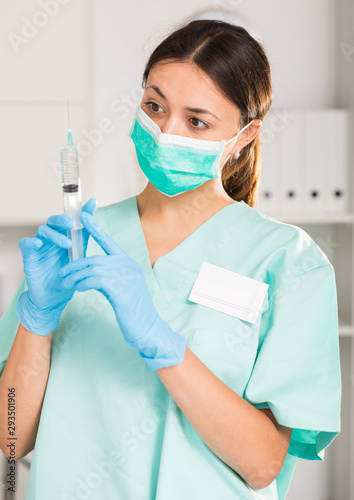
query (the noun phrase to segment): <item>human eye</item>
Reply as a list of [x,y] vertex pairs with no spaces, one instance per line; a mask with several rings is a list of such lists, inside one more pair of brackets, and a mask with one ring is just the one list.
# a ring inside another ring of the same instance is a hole
[[163,112],[163,108],[159,105],[156,103],[152,101],[149,101],[144,103],[148,110],[152,112],[152,114],[155,114],[159,113],[159,107]]
[[209,127],[206,123],[199,119],[194,117],[193,116],[190,120],[191,127],[195,130],[198,129],[198,130],[202,130],[209,129]]

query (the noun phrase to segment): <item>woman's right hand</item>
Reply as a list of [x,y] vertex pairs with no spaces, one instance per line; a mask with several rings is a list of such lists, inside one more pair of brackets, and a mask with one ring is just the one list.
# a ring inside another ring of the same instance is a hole
[[[74,290],[63,289],[57,272],[69,262],[68,251],[72,244],[71,240],[66,236],[66,232],[74,227],[74,221],[66,214],[52,216],[48,219],[47,224],[38,227],[35,238],[23,238],[18,242],[23,257],[24,269],[28,290],[22,294],[17,305],[17,314],[20,321],[26,329],[37,335],[48,335],[58,326],[61,313],[74,294]],[[96,207],[96,200],[92,197],[81,209],[93,215]],[[84,255],[85,255],[89,236],[88,232],[83,228]]]

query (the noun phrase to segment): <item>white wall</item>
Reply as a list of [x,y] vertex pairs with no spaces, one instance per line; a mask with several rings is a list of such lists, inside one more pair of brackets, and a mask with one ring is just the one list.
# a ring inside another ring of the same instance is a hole
[[[335,0],[300,0],[296,2],[285,2],[281,0],[215,0],[207,4],[202,0],[171,2],[162,0],[127,2],[122,10],[121,3],[113,0],[58,0],[58,8],[47,15],[43,7],[50,0],[22,0],[1,5],[0,26],[1,39],[0,58],[5,69],[0,80],[0,133],[2,160],[0,164],[0,224],[32,224],[33,228],[53,214],[63,211],[58,167],[59,151],[65,145],[67,116],[66,111],[66,97],[70,99],[71,123],[76,143],[82,146],[80,166],[83,202],[95,195],[101,205],[118,201],[141,191],[147,181],[136,163],[134,147],[127,134],[141,93],[141,78],[144,65],[152,49],[169,32],[204,9],[218,7],[237,13],[245,18],[260,32],[271,63],[276,107],[334,107],[339,101],[338,58],[338,27],[335,22],[340,15],[340,3]],[[100,127],[103,119],[110,122],[97,145],[87,148],[89,134],[95,141],[94,132]],[[16,287],[3,278],[6,284],[2,297],[1,311],[9,301]],[[17,245],[21,229],[10,235],[7,244],[18,254]],[[6,266],[10,274],[22,268],[18,258],[13,272]],[[4,246],[0,245],[0,259],[5,260]]]

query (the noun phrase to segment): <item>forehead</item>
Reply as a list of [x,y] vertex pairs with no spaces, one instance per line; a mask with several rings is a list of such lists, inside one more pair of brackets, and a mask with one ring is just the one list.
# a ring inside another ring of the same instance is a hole
[[[164,94],[168,103],[178,106],[207,108],[211,110],[217,110],[219,114],[225,113],[235,118],[235,114],[238,116],[239,111],[236,105],[227,98],[208,75],[197,66],[189,62],[164,62],[155,65],[150,71],[146,84],[146,88],[152,85],[159,87],[160,91]],[[148,91],[157,95],[155,91],[151,89]]]

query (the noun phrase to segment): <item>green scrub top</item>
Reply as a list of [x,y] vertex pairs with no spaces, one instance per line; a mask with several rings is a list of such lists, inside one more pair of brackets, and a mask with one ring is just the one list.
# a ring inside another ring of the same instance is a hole
[[[310,460],[324,460],[324,450],[340,431],[341,385],[336,288],[334,270],[326,256],[303,229],[267,217],[241,201],[224,207],[170,252],[160,257],[152,269],[137,207],[137,198],[133,197],[98,209],[94,217],[107,233],[141,266],[158,313],[177,332],[186,338],[189,347],[213,373],[241,397],[257,408],[270,408],[279,423],[294,429],[282,472],[268,487],[257,490],[250,488],[242,478],[211,451],[195,431],[171,397],[155,371],[150,371],[138,352],[125,342],[109,302],[97,291],[76,292],[62,314],[59,325],[53,333],[50,372],[42,409],[28,485],[26,500],[100,500],[104,499],[127,500],[216,500],[269,500],[284,499],[298,458]],[[204,261],[268,284],[268,290],[256,322],[252,323],[187,300]],[[18,325],[15,309],[18,298],[25,286],[24,281],[0,322],[0,371],[4,368]],[[90,238],[87,255],[104,254],[103,250]],[[33,371],[27,372],[28,384],[33,383],[34,360]]]

